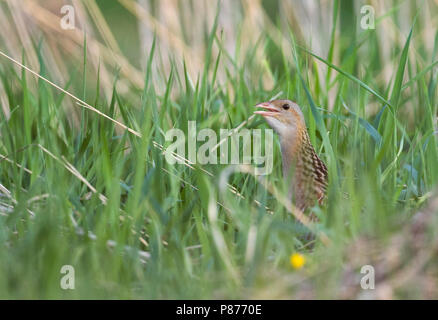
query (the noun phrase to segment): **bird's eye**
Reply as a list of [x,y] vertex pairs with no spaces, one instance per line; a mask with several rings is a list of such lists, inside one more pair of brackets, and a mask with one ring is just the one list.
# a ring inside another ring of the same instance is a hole
[[285,104],[281,107],[285,110],[288,110],[290,108],[289,104]]

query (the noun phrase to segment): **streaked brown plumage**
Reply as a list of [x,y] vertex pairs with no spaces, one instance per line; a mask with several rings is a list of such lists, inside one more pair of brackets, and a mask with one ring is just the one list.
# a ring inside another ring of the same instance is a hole
[[290,193],[294,200],[296,206],[303,211],[307,208],[313,206],[317,200],[321,204],[325,196],[328,178],[327,169],[325,165],[316,153],[310,141],[307,130],[303,114],[297,104],[289,100],[275,100],[258,104],[257,107],[265,109],[264,111],[256,111],[255,113],[263,116],[267,122],[279,136],[282,155],[283,175],[287,182],[291,180]]

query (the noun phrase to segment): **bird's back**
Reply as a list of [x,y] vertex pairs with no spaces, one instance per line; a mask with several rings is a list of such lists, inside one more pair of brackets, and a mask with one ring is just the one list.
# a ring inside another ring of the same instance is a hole
[[295,172],[293,182],[293,188],[296,206],[304,211],[305,209],[314,205],[317,201],[321,204],[325,196],[328,182],[328,174],[326,166],[316,153],[309,139],[307,132],[305,132],[302,138],[302,143],[300,147],[300,151],[297,154]]

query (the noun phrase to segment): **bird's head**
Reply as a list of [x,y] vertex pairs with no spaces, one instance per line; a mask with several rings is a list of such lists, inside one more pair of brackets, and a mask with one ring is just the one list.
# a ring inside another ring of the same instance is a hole
[[289,100],[273,100],[268,102],[264,102],[256,105],[257,108],[262,108],[265,110],[253,112],[256,114],[262,115],[273,130],[282,138],[290,136],[295,136],[297,132],[305,129],[305,122],[304,117],[300,108],[297,104]]

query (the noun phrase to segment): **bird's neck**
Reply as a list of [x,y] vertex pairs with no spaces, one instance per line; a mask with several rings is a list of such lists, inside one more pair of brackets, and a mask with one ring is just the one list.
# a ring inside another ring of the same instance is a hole
[[295,174],[297,170],[300,170],[300,158],[302,154],[302,149],[306,143],[310,143],[309,140],[306,128],[304,127],[297,130],[292,135],[285,137],[280,137],[280,144],[281,146],[283,174],[285,178],[290,178],[291,174]]

